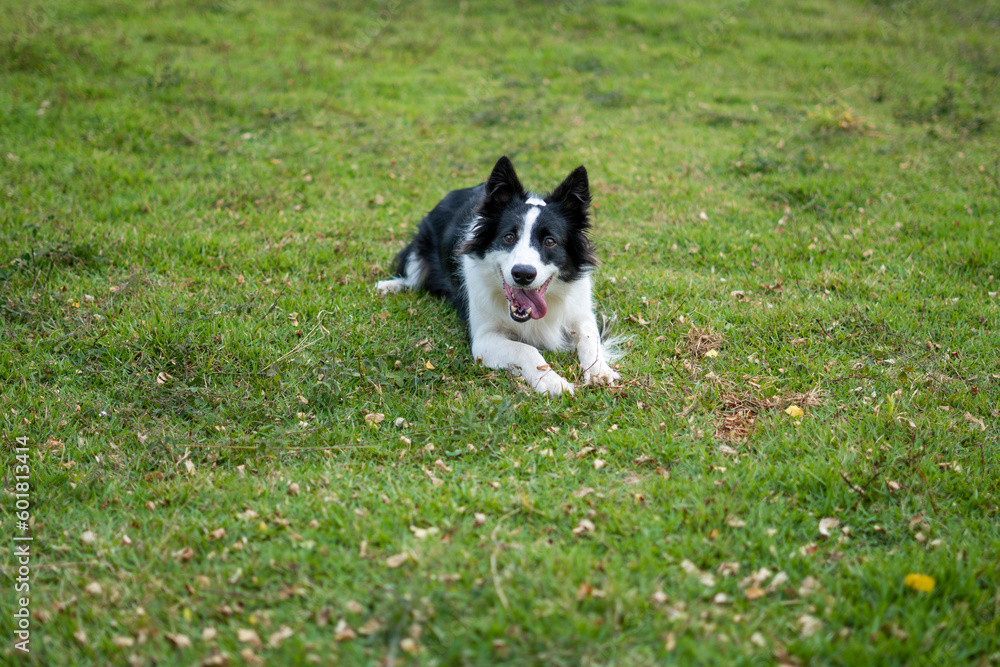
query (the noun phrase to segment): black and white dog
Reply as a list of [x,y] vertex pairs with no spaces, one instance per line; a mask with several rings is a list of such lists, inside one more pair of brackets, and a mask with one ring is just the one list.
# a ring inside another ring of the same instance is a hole
[[538,349],[576,350],[584,384],[610,384],[620,376],[609,364],[615,354],[601,338],[593,308],[591,272],[597,263],[588,237],[590,193],[586,168],[579,166],[546,198],[525,191],[506,155],[498,160],[487,182],[474,187],[450,192],[422,221],[414,238],[399,254],[396,261],[396,278],[376,283],[381,294],[421,288],[450,300],[468,325],[473,356],[489,368],[507,369],[522,376],[534,390],[554,396],[574,390],[574,385],[549,368]]

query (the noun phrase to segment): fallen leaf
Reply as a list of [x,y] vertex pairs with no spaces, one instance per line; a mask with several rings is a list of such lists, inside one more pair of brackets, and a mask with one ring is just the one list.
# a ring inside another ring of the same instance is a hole
[[202,667],[222,667],[229,664],[229,655],[223,652],[218,653],[214,653],[206,658],[200,663]]
[[785,413],[794,418],[800,417],[804,415],[804,410],[800,407],[796,405],[789,405],[784,411]]
[[386,564],[391,570],[399,567],[406,563],[411,557],[409,551],[404,551],[394,555],[386,559]]
[[256,648],[260,648],[262,644],[261,640],[257,632],[252,629],[237,629],[237,640],[241,643],[249,644]]
[[271,634],[268,639],[268,646],[272,648],[277,648],[280,644],[294,635],[294,631],[288,626],[283,626],[278,630]]
[[334,637],[335,641],[344,641],[356,639],[356,633],[347,623],[344,619],[340,619],[334,629]]
[[595,530],[595,526],[593,522],[588,519],[582,519],[578,524],[572,531],[573,534],[578,536]]
[[810,637],[814,635],[822,629],[823,625],[822,621],[808,614],[802,614],[797,620],[801,627],[800,636],[804,638]]
[[767,594],[762,588],[755,586],[751,586],[745,590],[745,596],[747,600],[752,601],[763,597]]
[[807,597],[819,591],[821,587],[818,580],[811,576],[807,576],[802,582],[798,589],[798,595],[801,597]]
[[717,568],[718,573],[723,576],[726,577],[732,576],[736,574],[740,571],[740,563],[735,561],[722,562]]
[[420,528],[412,525],[408,527],[417,539],[424,539],[429,536],[437,534],[440,530],[436,527]]
[[839,527],[840,523],[839,519],[828,517],[820,519],[818,530],[821,535],[826,538],[830,537],[831,533]]
[[977,428],[981,431],[985,431],[986,427],[984,421],[975,417],[970,412],[964,412],[964,419],[972,425]]
[[195,554],[194,550],[190,547],[186,547],[173,553],[172,556],[177,559],[183,562],[187,562],[194,558]]
[[789,581],[789,577],[785,572],[781,571],[774,575],[774,576],[766,588],[766,593],[772,593],[784,585]]
[[936,583],[933,577],[926,575],[913,573],[906,576],[903,583],[908,587],[920,592],[928,593],[932,592],[935,587]]
[[163,636],[178,649],[187,649],[192,647],[192,642],[186,635],[178,633],[179,634],[166,634]]

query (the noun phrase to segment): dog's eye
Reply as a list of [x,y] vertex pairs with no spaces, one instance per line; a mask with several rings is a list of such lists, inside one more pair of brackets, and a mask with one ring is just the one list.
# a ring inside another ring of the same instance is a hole
[[545,246],[550,248],[556,246],[557,244],[556,240],[552,237],[546,237],[543,242]]
[[507,243],[514,243],[514,242],[516,238],[514,234],[512,233],[508,233],[504,235],[503,240]]

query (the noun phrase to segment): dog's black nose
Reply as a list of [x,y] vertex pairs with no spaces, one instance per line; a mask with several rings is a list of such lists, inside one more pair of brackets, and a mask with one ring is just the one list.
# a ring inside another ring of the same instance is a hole
[[511,270],[511,275],[515,283],[520,286],[526,286],[535,280],[537,273],[536,269],[530,265],[520,264],[514,266]]

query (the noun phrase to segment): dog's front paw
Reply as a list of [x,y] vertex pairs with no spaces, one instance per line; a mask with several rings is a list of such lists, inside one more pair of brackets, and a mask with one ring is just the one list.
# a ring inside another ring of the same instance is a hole
[[565,392],[572,394],[574,393],[574,385],[554,371],[548,371],[539,377],[528,382],[536,392],[548,395],[554,397],[558,396]]
[[388,280],[378,281],[375,286],[376,289],[380,295],[385,296],[391,293],[397,293],[406,289],[406,285],[403,279],[398,278]]
[[583,385],[611,385],[616,380],[620,378],[620,374],[614,370],[605,361],[601,361],[590,368],[584,370],[583,381]]

